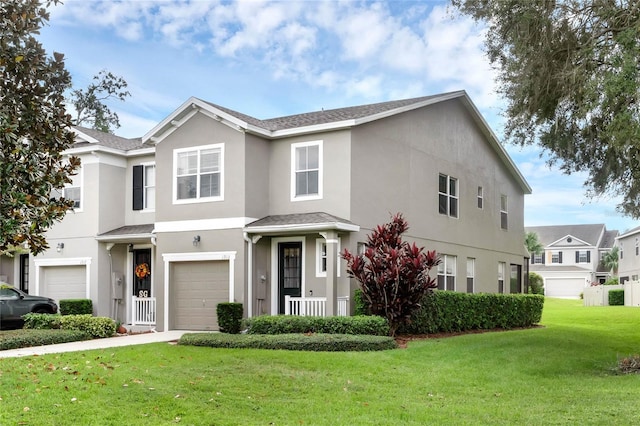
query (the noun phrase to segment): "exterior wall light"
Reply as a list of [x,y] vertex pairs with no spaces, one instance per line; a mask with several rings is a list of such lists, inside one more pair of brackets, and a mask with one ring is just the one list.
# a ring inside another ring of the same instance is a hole
[[193,246],[196,247],[198,246],[201,240],[201,237],[199,235],[195,235],[193,239]]
[[57,244],[56,251],[59,253],[63,250],[65,246],[64,243],[61,242]]

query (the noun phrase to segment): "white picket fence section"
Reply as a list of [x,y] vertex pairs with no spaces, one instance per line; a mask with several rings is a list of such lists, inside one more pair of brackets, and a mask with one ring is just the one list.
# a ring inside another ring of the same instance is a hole
[[141,298],[134,296],[132,298],[132,325],[156,325],[156,297]]
[[[285,315],[308,316],[326,316],[326,297],[297,297],[285,296]],[[348,314],[349,296],[344,296],[342,297],[338,297],[337,310],[337,316],[347,316]]]

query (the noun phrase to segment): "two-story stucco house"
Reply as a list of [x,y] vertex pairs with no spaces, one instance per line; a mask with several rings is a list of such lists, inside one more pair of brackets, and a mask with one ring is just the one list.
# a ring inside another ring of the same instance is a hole
[[544,252],[539,254],[532,254],[530,258],[530,271],[542,275],[544,282],[545,295],[553,297],[574,298],[579,298],[585,287],[589,286],[593,283],[603,283],[612,276],[612,271],[608,270],[602,266],[601,260],[605,253],[610,252],[618,235],[618,230],[607,230],[605,224],[582,224],[580,225],[567,225],[526,227],[524,231],[537,233],[539,242],[544,246]]
[[638,282],[640,275],[640,226],[621,233],[616,239],[616,244],[618,247],[618,273],[620,285],[626,283],[627,281]]
[[465,92],[459,92],[261,120],[192,97],[141,138],[130,140],[78,127],[76,144],[69,152],[81,156],[83,167],[65,194],[77,197],[77,208],[47,234],[52,248],[42,255],[4,260],[0,271],[9,281],[34,293],[61,298],[90,297],[98,315],[108,315],[125,323],[147,323],[159,329],[217,329],[215,306],[222,301],[242,302],[246,315],[311,312],[349,314],[349,298],[357,284],[347,277],[340,250],[360,251],[370,230],[401,211],[411,226],[407,238],[441,254],[442,264],[437,272],[440,288],[464,292],[522,292],[529,257],[523,245],[524,225],[524,197],[531,189]]

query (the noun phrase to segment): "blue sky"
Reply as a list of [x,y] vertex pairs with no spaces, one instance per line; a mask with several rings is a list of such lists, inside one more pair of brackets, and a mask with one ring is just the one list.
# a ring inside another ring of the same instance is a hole
[[[40,39],[49,53],[56,51],[63,53],[75,87],[83,89],[102,68],[124,77],[132,95],[126,102],[110,104],[120,117],[121,127],[115,134],[126,137],[142,136],[192,95],[262,119],[297,113],[427,95],[462,89],[467,91],[496,134],[502,134],[501,100],[495,90],[495,75],[483,53],[482,46],[484,28],[467,18],[455,16],[442,1],[397,1],[383,2],[357,1],[212,1],[127,0],[123,1],[65,0],[64,4],[52,7],[50,25],[42,30]],[[638,226],[638,222],[615,212],[616,198],[588,199],[582,186],[585,175],[564,175],[555,169],[548,169],[538,147],[521,148],[507,145],[507,150],[533,189],[525,202],[525,226],[603,222],[610,229],[626,230]]]

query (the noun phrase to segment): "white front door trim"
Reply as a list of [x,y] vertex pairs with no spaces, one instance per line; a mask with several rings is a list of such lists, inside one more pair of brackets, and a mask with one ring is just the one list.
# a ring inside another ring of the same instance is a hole
[[288,237],[272,238],[271,241],[271,315],[277,315],[279,311],[278,309],[279,299],[279,288],[280,284],[279,279],[279,257],[278,244],[282,242],[302,242],[302,250],[301,255],[302,259],[301,272],[301,296],[305,297],[305,253],[306,237],[302,236],[296,236],[294,237]]

